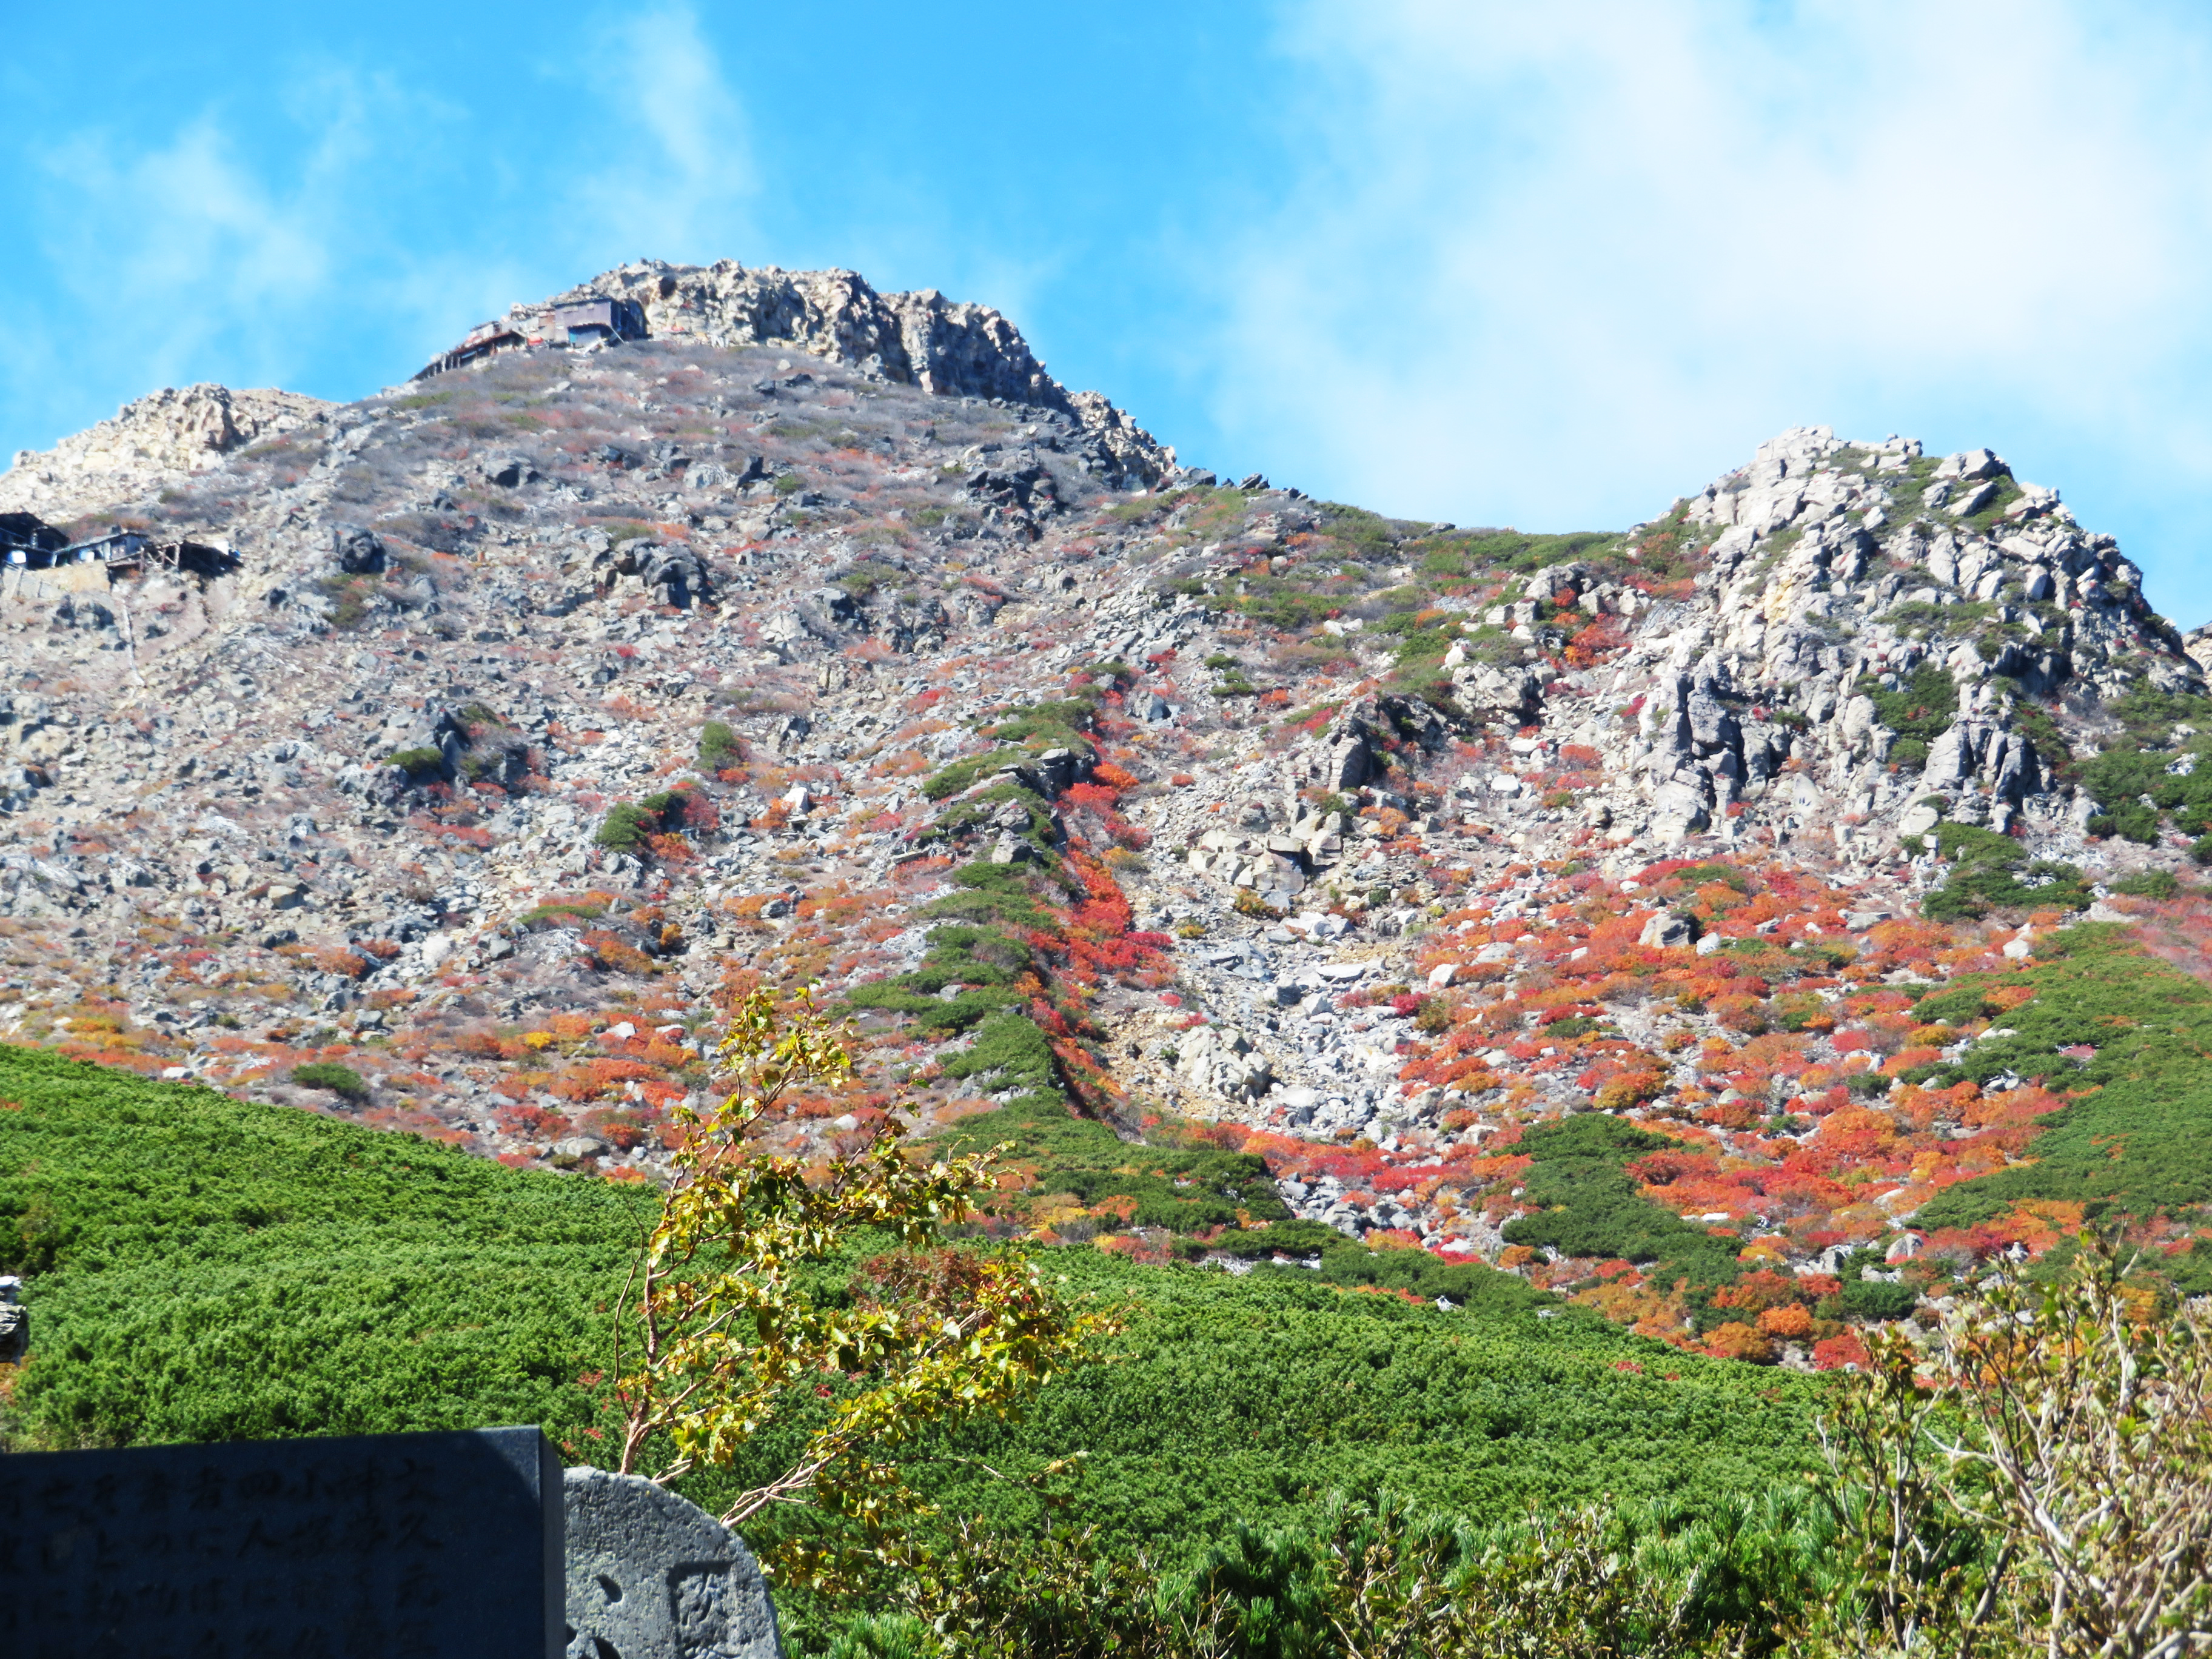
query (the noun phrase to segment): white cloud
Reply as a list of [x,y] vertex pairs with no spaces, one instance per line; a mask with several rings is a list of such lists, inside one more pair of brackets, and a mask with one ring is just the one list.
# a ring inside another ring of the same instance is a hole
[[222,131],[204,118],[190,122],[163,144],[135,154],[119,153],[108,133],[82,133],[47,154],[45,168],[52,188],[74,210],[47,216],[45,252],[83,306],[103,317],[107,341],[141,358],[153,375],[174,374],[211,337],[247,314],[292,308],[324,291],[331,264],[324,234],[239,161]]
[[2212,234],[2212,101],[2203,97],[2207,28],[2196,16],[2028,0],[1946,6],[1601,0],[1550,7],[1417,0],[1312,0],[1292,15],[1278,45],[1305,69],[1309,93],[1285,114],[1300,178],[1279,213],[1246,242],[1222,287],[1230,340],[1215,404],[1224,429],[1291,480],[1401,513],[1559,527],[1638,519],[1745,458],[1760,436],[1798,422],[1997,446],[2034,477],[2048,459],[2082,458],[2091,472],[2212,475],[2212,433],[2194,393],[2212,359],[2212,319],[2196,300]]
[[582,170],[571,189],[577,240],[592,258],[619,263],[642,257],[703,262],[730,254],[754,240],[748,207],[759,189],[742,106],[690,7],[676,6],[647,12],[611,27],[609,50],[595,56],[580,73],[598,108],[592,125],[600,137],[599,164]]
[[352,396],[402,374],[476,321],[639,254],[708,258],[745,246],[744,210],[757,186],[741,106],[690,9],[678,5],[614,21],[603,28],[604,51],[546,70],[568,119],[501,125],[526,99],[466,109],[369,69],[320,60],[295,63],[251,112],[217,97],[161,122],[94,115],[76,129],[19,135],[32,206],[26,240],[46,274],[41,320],[0,364],[0,407],[9,443],[43,446],[156,386],[204,378]]
[[93,124],[47,138],[32,153],[37,208],[32,240],[55,289],[43,361],[10,366],[18,398],[64,430],[84,417],[88,390],[101,386],[106,407],[163,386],[202,378],[344,393],[359,388],[302,385],[302,376],[330,367],[331,339],[386,330],[401,337],[431,325],[465,288],[447,272],[423,280],[441,257],[437,250],[410,251],[392,236],[394,208],[417,178],[412,145],[454,115],[421,96],[343,70],[305,66],[289,77],[252,123],[218,103],[182,113],[167,131],[125,124]]

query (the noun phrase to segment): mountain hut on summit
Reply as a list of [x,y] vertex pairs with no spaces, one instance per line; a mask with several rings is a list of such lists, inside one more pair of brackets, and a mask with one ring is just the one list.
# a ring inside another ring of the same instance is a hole
[[635,300],[597,297],[580,302],[555,307],[547,321],[547,337],[574,345],[613,339],[640,339],[647,337],[648,331],[642,307]]
[[597,296],[554,307],[545,320],[544,336],[526,335],[510,320],[493,320],[477,325],[459,344],[437,357],[410,378],[417,382],[487,360],[507,351],[550,342],[572,345],[650,337],[644,308],[635,300]]
[[529,343],[524,336],[505,321],[491,321],[477,325],[459,344],[437,357],[410,378],[417,382],[484,360],[507,350],[520,349]]

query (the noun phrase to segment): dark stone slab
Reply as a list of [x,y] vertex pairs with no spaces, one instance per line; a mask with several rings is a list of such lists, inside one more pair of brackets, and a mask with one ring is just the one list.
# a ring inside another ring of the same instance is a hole
[[10,1659],[75,1659],[90,1654],[131,1655],[131,1659],[556,1659],[563,1646],[563,1513],[561,1460],[535,1427],[459,1432],[272,1441],[0,1455],[0,1653]]

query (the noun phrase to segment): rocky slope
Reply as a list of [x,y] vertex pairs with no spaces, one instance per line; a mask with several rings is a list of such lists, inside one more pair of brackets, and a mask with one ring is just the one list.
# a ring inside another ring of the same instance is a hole
[[[1908,1012],[1943,974],[2020,961],[2067,912],[2123,913],[2113,883],[2186,867],[2203,676],[2118,549],[1996,458],[1792,429],[1727,477],[1626,532],[1547,537],[1407,522],[1189,470],[1098,396],[1061,389],[1003,317],[930,294],[878,295],[854,275],[748,270],[628,266],[574,291],[639,299],[653,338],[575,349],[544,343],[349,405],[206,387],[158,394],[0,478],[0,503],[82,538],[115,526],[233,548],[235,574],[121,571],[108,591],[6,603],[0,711],[0,1036],[438,1134],[509,1160],[653,1178],[676,1103],[705,1097],[716,1007],[753,984],[821,985],[921,1107],[925,1133],[1015,1113],[1024,1162],[994,1226],[1154,1253],[1231,1247],[1273,1216],[1495,1261],[1587,1295],[1657,1335],[1802,1352],[1833,1323],[1832,1290],[1716,1318],[1743,1273],[1893,1275],[1929,1197],[2021,1158],[2042,1090],[1944,1094],[1892,1079],[1942,1053]],[[1529,1235],[1532,1130],[1593,1106],[1692,1161],[1632,1166],[1648,1207],[1729,1251],[1718,1292]],[[867,1088],[808,1105],[780,1136],[835,1139],[886,1103]],[[1076,1155],[1040,1112],[1110,1131],[1109,1156]],[[1816,1152],[1825,1187],[1766,1195]],[[509,314],[538,333],[551,301]]]

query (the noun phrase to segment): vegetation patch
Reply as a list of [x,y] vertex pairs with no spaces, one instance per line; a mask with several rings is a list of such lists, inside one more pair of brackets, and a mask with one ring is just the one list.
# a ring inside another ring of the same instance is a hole
[[1539,1212],[1509,1222],[1502,1231],[1508,1243],[1554,1249],[1564,1255],[1648,1263],[1654,1279],[1686,1279],[1693,1289],[1729,1284],[1737,1277],[1736,1241],[1692,1225],[1646,1198],[1625,1166],[1640,1155],[1677,1149],[1681,1143],[1603,1113],[1589,1113],[1543,1123],[1524,1131],[1516,1150],[1534,1160],[1525,1180],[1524,1202],[1540,1206]]
[[331,1062],[313,1062],[295,1067],[289,1079],[296,1086],[328,1091],[353,1101],[365,1099],[369,1093],[368,1085],[360,1074],[344,1065]]
[[2073,865],[2051,860],[2028,861],[2025,849],[2010,837],[1977,827],[1946,822],[1937,828],[1939,853],[1952,861],[1953,871],[1942,886],[1929,893],[1923,902],[1923,913],[1932,921],[1952,922],[1978,919],[1997,908],[2045,908],[2064,910],[2083,910],[2094,898],[2082,872]]
[[[1921,1210],[1915,1224],[1927,1228],[1964,1227],[1990,1220],[2021,1200],[2057,1200],[2145,1218],[2185,1213],[2212,1200],[2212,988],[2142,954],[2118,924],[2081,924],[2039,943],[2036,966],[2018,975],[1981,976],[1915,1007],[1915,1016],[1966,1015],[1975,1002],[2002,1019],[1960,1058],[1933,1067],[1928,1082],[1939,1088],[1968,1079],[1985,1087],[2007,1077],[2048,1086],[2068,1101],[2045,1118],[2033,1143],[2033,1159],[1947,1188]],[[1984,999],[2005,985],[2032,988],[2033,1000],[2003,1008]]]

